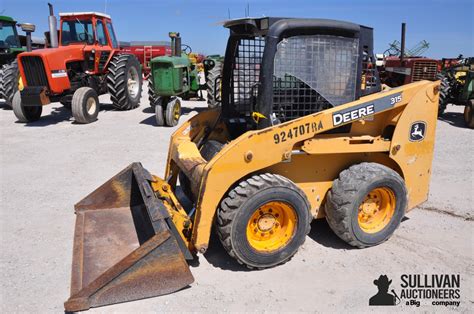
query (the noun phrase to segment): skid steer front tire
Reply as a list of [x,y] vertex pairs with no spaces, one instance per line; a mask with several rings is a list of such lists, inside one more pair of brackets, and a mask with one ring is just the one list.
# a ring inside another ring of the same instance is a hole
[[264,173],[266,174],[255,175],[245,180],[240,181],[238,185],[230,191],[222,201],[217,214],[217,232],[221,242],[228,253],[240,263],[248,267],[261,269],[275,266],[286,262],[296,253],[299,247],[303,244],[310,229],[310,205],[303,191],[287,178],[276,174]]
[[42,105],[34,106],[24,106],[22,103],[20,91],[17,91],[13,98],[12,105],[13,111],[19,122],[27,123],[28,122],[34,122],[40,119],[42,112]]
[[89,87],[81,87],[74,92],[71,104],[72,114],[74,118],[77,123],[86,124],[96,121],[100,109],[100,105],[99,101],[98,96],[95,90]]
[[113,107],[119,110],[129,110],[138,107],[140,102],[142,87],[142,74],[140,65],[137,59],[134,55],[126,54],[119,54],[114,56],[109,66],[107,76],[107,86],[112,102]]
[[341,172],[338,179],[334,180],[332,188],[328,193],[325,206],[326,216],[329,225],[336,235],[349,244],[361,248],[377,245],[387,240],[398,227],[404,215],[407,204],[407,192],[404,181],[395,171],[385,166],[375,163],[363,163],[352,166]]

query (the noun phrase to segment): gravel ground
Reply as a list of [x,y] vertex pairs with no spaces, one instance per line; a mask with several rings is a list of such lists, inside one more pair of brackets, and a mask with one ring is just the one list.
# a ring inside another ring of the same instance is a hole
[[[473,224],[472,217],[474,132],[462,126],[461,107],[449,107],[445,118],[439,121],[430,196],[429,200],[419,208],[410,212],[393,237],[383,245],[363,250],[353,249],[337,238],[324,221],[315,221],[304,245],[291,261],[282,266],[262,271],[250,271],[241,267],[227,255],[217,240],[212,241],[209,251],[190,267],[196,281],[191,287],[170,295],[95,309],[89,312],[233,311],[258,312],[291,311],[320,312],[365,312],[378,309],[368,307],[368,299],[378,291],[372,282],[382,273],[393,279],[392,288],[400,290],[400,274],[461,274],[460,307],[434,307],[429,300],[422,300],[421,311],[452,311],[471,312],[474,300],[472,283],[473,273]],[[16,123],[12,110],[0,109],[1,208],[0,227],[0,309],[1,313],[18,312],[63,312],[63,302],[69,297],[70,269],[74,223],[73,204],[133,161],[140,161],[153,173],[162,176],[165,168],[169,137],[175,128],[159,128],[154,125],[154,115],[148,104],[144,90],[141,108],[128,112],[118,112],[105,105],[99,116],[99,121],[89,125],[78,125],[73,122],[67,110],[57,103],[46,107],[40,121],[27,125]],[[183,121],[205,107],[205,102],[190,101],[184,103]],[[414,310],[403,303],[391,310]],[[108,97],[102,95],[101,102],[110,103]]]

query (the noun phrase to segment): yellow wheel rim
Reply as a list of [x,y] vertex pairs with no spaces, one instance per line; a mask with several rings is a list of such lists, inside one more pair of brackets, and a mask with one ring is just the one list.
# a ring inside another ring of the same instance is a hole
[[367,233],[374,233],[378,232],[387,226],[395,213],[396,203],[395,196],[391,189],[383,187],[385,188],[377,188],[368,193],[362,203],[360,204],[358,214],[358,224],[363,231]]
[[181,113],[181,106],[179,101],[176,101],[174,108],[173,114],[175,122],[176,121],[178,121],[180,117]]
[[269,252],[277,250],[285,246],[292,238],[296,230],[297,220],[296,212],[293,207],[286,203],[276,201],[267,203],[256,210],[252,215],[247,224],[247,238],[251,247],[257,251],[265,252]]

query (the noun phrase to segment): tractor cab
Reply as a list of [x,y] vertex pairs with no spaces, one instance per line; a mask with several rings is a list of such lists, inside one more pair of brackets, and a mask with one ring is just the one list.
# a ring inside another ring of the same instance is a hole
[[4,16],[0,16],[0,53],[4,53],[9,52],[10,49],[18,49],[22,47],[19,38],[16,27],[16,22],[12,18]]
[[230,30],[224,63],[224,73],[222,79],[222,111],[229,130],[234,130],[236,137],[250,129],[259,129],[295,119],[355,100],[361,97],[381,90],[373,52],[373,29],[368,27],[346,22],[322,19],[291,19],[267,18],[247,18],[227,21],[223,26]]

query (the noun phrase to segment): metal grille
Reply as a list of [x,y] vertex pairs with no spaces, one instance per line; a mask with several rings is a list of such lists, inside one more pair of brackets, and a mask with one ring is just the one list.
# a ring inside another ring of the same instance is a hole
[[231,95],[230,99],[232,108],[243,115],[250,115],[252,96],[252,90],[256,96],[258,89],[256,85],[259,81],[260,66],[262,59],[265,43],[264,38],[259,37],[251,39],[240,39],[237,46],[236,53],[232,67],[231,87]]
[[429,80],[433,81],[436,80],[437,68],[437,62],[435,61],[415,61],[413,67],[412,83],[413,82],[414,82],[422,80]]
[[361,90],[365,90],[370,92],[370,90],[377,87],[376,68],[374,57],[370,55],[368,51],[364,50],[364,54],[362,64],[362,85]]
[[31,87],[36,86],[43,86],[48,87],[48,81],[44,66],[43,61],[40,56],[24,56],[20,58],[23,67],[27,85]]
[[358,51],[358,40],[356,39],[324,35],[313,35],[311,36],[297,36],[282,40],[278,45],[278,49],[275,56],[273,86],[273,120],[283,122],[346,103],[355,100]]

